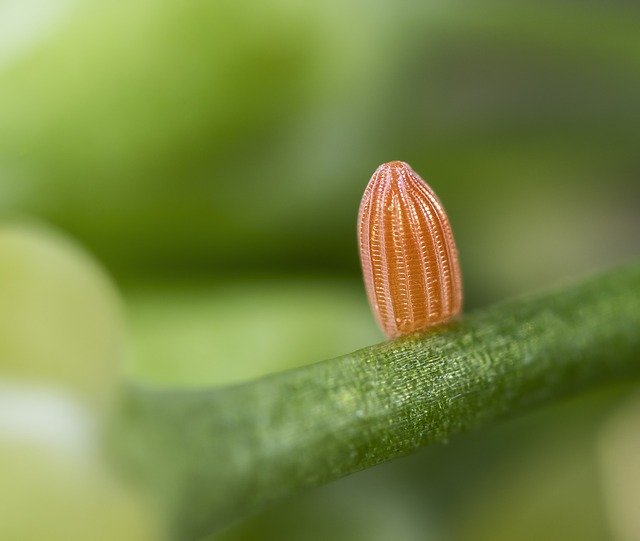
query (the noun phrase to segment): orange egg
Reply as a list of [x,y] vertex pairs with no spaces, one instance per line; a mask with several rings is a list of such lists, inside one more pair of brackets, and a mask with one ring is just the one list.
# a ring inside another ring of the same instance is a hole
[[378,323],[388,338],[393,338],[449,321],[460,313],[462,305],[462,284],[457,252],[449,220],[441,203],[433,191],[409,165],[399,160],[380,165],[374,173],[366,188],[359,210],[358,223],[358,235],[361,261],[365,285],[370,304]]

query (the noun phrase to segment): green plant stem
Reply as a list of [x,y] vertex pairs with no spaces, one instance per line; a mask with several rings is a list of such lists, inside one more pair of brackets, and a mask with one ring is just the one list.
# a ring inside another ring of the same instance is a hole
[[507,302],[471,314],[459,322],[418,335],[370,347],[337,358],[232,387],[173,391],[131,389],[123,415],[129,432],[129,458],[137,471],[142,470],[155,494],[161,494],[177,538],[197,538],[222,527],[269,502],[408,453],[425,444],[445,441],[453,434],[589,388],[640,375],[640,263],[558,291]]

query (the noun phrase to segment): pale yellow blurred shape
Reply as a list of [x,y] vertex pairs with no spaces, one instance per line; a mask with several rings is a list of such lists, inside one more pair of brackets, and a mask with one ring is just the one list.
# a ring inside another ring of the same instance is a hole
[[640,394],[615,413],[603,429],[600,444],[601,467],[606,507],[615,541],[640,541]]
[[90,256],[63,236],[43,226],[23,223],[0,223],[0,380],[17,380],[57,386],[68,390],[88,404],[102,408],[112,399],[124,350],[124,334],[118,296],[106,275]]
[[0,538],[8,541],[150,540],[160,538],[145,498],[123,483],[103,456],[103,418],[115,395],[124,348],[124,332],[118,296],[105,273],[84,251],[62,235],[42,225],[23,223],[3,223],[0,227]]
[[6,541],[102,541],[141,541],[162,539],[155,528],[151,513],[144,505],[144,500],[116,480],[96,457],[71,455],[50,447],[3,439],[0,443],[0,538]]

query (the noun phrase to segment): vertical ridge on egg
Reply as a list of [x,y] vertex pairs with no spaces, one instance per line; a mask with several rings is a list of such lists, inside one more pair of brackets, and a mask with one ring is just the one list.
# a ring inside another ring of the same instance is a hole
[[358,239],[364,280],[370,304],[378,323],[388,338],[393,338],[448,321],[460,313],[462,302],[462,285],[456,247],[448,218],[441,203],[433,191],[408,164],[399,161],[382,164],[374,173],[365,190],[358,215]]

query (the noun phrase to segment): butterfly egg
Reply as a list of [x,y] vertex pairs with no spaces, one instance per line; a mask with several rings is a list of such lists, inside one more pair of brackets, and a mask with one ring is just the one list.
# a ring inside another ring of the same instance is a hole
[[399,160],[380,165],[374,173],[367,186],[360,205],[358,220],[358,239],[365,286],[372,310],[379,325],[388,338],[394,338],[451,320],[460,313],[462,304],[462,283],[456,248],[448,218],[441,203],[433,191],[409,165]]

